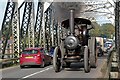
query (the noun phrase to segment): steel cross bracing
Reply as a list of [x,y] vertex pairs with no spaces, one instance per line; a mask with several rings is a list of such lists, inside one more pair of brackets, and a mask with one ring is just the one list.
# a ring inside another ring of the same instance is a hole
[[36,16],[35,29],[34,28],[35,34],[35,47],[40,47],[40,43],[41,45],[40,40],[40,31],[42,26],[42,22],[43,12],[43,4],[40,2],[38,2],[37,15]]
[[12,22],[12,31],[14,44],[13,45],[14,53],[14,57],[18,57],[19,55],[19,16],[18,7],[18,3],[16,1],[15,6],[16,6],[15,9]]
[[25,2],[25,6],[23,16],[21,28],[20,35],[21,43],[20,41],[21,48],[22,50],[30,45],[27,44],[29,43],[28,40],[28,28],[30,27],[30,23],[31,19],[30,21],[31,15],[31,14],[33,2]]
[[57,45],[59,45],[61,42],[61,38],[60,40],[61,36],[60,38],[61,34],[61,24],[59,23],[57,23],[58,30],[57,31],[57,39],[58,37],[57,41]]
[[52,45],[52,43],[51,38],[52,40],[51,34],[52,36],[51,29],[51,23],[52,25],[51,21],[52,17],[51,19],[52,15],[52,9],[49,7],[45,13],[45,41],[47,50],[49,50],[49,49]]
[[[118,2],[116,2],[115,13],[115,35],[116,39],[115,42],[116,40],[115,44],[116,42],[116,46],[117,52],[116,50],[118,58],[118,62],[119,74],[120,74],[120,1]],[[120,79],[120,75],[119,76]]]
[[115,34],[116,40],[115,39],[116,43],[115,41],[116,45],[116,49],[118,49],[119,45],[120,44],[116,44],[120,42],[118,42],[119,40],[118,41],[119,37],[119,4],[120,3],[116,2],[115,15],[115,32],[116,30]]
[[116,54],[115,52],[110,55],[112,55],[112,59],[110,65],[111,63],[109,73],[109,78],[112,79],[116,78],[114,79],[119,78],[120,78],[120,1],[118,2],[116,2],[115,5],[115,39],[116,37],[115,41],[116,49]]
[[28,39],[29,37],[28,41],[29,47],[34,47],[34,3],[32,1],[32,7],[30,15],[30,20],[28,30]]
[[[83,4],[82,4],[84,7],[85,8],[81,11],[80,12],[84,17],[92,20],[92,17],[94,17],[94,19],[99,16],[102,15],[100,16],[104,16],[111,17],[113,20],[114,18],[114,12],[112,12],[111,13],[110,8],[114,8],[115,7],[114,4],[110,4],[112,3],[108,1],[108,0],[106,1],[93,1],[83,2]],[[90,15],[93,14],[95,15]],[[108,18],[108,20],[109,20],[109,19]]]
[[[59,40],[60,36],[59,32],[60,34],[60,30],[61,26],[60,28],[61,24],[58,24],[58,20],[56,20],[54,14],[55,14],[55,10],[53,6],[49,6],[51,7],[51,12],[52,18],[50,18],[51,20],[51,28],[50,26],[51,35],[52,39],[51,37],[50,42],[52,42],[52,44],[49,44],[53,46],[53,47],[58,46],[59,43],[60,45],[60,38]],[[62,33],[61,32],[61,34],[62,34]]]
[[58,22],[54,20],[53,23],[53,45],[56,46],[58,45]]
[[[12,21],[15,8],[15,2],[9,2],[8,0],[7,4],[4,17],[2,25],[2,29],[3,43],[3,47],[2,54],[5,54],[5,51],[8,40],[10,37],[11,35],[12,37]],[[4,58],[4,56],[1,57]]]
[[59,28],[59,43],[58,44],[62,43],[61,42],[61,39],[63,34],[62,33],[62,27],[60,23]]

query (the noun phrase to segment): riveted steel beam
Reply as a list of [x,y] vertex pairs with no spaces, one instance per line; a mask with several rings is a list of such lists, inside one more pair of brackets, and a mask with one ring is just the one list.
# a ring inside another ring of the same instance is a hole
[[20,50],[19,45],[19,14],[18,7],[18,3],[16,1],[15,6],[16,6],[15,9],[12,22],[12,31],[13,39],[13,43],[14,55],[15,59],[17,57],[19,57],[19,51],[20,53],[19,48]]
[[[3,43],[3,47],[2,54],[5,54],[5,50],[7,45],[8,40],[12,34],[12,21],[15,8],[15,2],[10,1],[12,2],[8,1],[7,4],[4,17],[2,25],[2,29]],[[2,56],[2,60],[4,57],[5,56]]]
[[120,73],[120,43],[119,45],[120,41],[120,1],[116,2],[115,3],[115,41],[116,49],[116,53],[113,54],[112,62],[111,65],[111,69],[109,77],[113,79],[113,78],[117,79],[116,78],[120,77],[119,75]]
[[117,51],[119,58],[119,63],[120,61],[120,43],[119,45],[120,41],[120,1],[118,2],[116,2],[115,13],[115,27],[116,33],[115,31],[116,41],[116,45]]
[[51,21],[52,17],[51,19],[52,15],[52,10],[50,6],[46,11],[45,14],[45,41],[46,45],[45,45],[47,50],[49,50],[52,45],[52,40],[51,33],[52,35],[51,30],[51,23],[52,25]]
[[34,13],[34,3],[32,1],[32,7],[30,15],[31,13],[30,18],[30,20],[28,30],[28,39],[29,47],[34,47],[34,16],[35,18]]
[[53,30],[54,38],[54,46],[58,46],[58,22],[54,20]]
[[20,35],[21,43],[20,41],[21,48],[22,50],[27,47],[29,47],[28,43],[29,45],[28,38],[28,29],[30,25],[30,21],[32,8],[33,2],[25,2],[25,6],[23,16],[21,28]]
[[35,47],[40,47],[40,32],[42,25],[41,27],[42,23],[43,11],[43,4],[40,2],[38,2],[37,15],[36,16],[35,29],[34,28],[35,34]]

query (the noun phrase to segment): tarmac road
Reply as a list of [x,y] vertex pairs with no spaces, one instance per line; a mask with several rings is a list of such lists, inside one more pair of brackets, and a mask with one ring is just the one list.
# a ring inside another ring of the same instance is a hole
[[90,73],[85,73],[84,71],[83,64],[78,63],[74,63],[70,66],[73,68],[66,68],[62,70],[60,71],[62,72],[56,73],[55,72],[52,65],[46,66],[45,68],[41,68],[37,66],[27,67],[22,69],[21,70],[19,66],[12,67],[8,68],[2,70],[2,76],[3,80],[5,79],[3,78],[17,78],[14,80],[20,79],[35,78],[39,79],[42,78],[89,78],[93,79],[92,78],[96,79],[98,78],[102,78],[102,74],[101,69],[103,66],[107,58],[105,57],[107,56],[102,56],[104,57],[99,57],[98,60],[98,64],[97,68],[91,68],[91,69]]

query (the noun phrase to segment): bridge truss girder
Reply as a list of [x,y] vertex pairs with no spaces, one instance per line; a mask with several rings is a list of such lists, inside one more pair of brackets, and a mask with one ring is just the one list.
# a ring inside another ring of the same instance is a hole
[[18,3],[14,4],[16,5],[15,10],[13,17],[12,24],[12,29],[13,41],[13,45],[14,53],[14,57],[18,57],[19,55],[19,51],[20,53],[19,48],[20,50],[19,45],[19,16]]
[[[33,2],[25,2],[25,4],[23,16],[21,28],[20,35],[20,39],[21,43],[20,41],[21,48],[22,50],[27,47],[34,46],[33,43],[32,39],[28,39],[30,38],[33,38],[34,32],[32,31],[34,31],[33,28],[34,23],[32,22],[34,22],[33,19],[34,21],[33,16]],[[35,39],[33,39],[33,40],[34,40]]]
[[3,60],[6,48],[8,42],[8,38],[9,40],[12,35],[12,22],[15,8],[15,4],[17,3],[11,1],[10,3],[8,0],[7,4],[4,17],[2,25],[2,34],[3,42],[2,40],[3,44],[2,54],[2,58]]
[[[116,43],[115,41],[116,45],[116,51],[117,55],[119,58],[118,57],[119,61],[118,59],[119,64],[118,62],[119,66],[119,69],[120,67],[120,1],[115,3],[116,4],[115,11],[115,36],[116,40],[115,38]],[[120,69],[119,70],[120,73]],[[120,77],[120,76],[119,75],[119,77]]]
[[35,34],[35,40],[34,38],[35,42],[35,47],[40,47],[41,46],[40,43],[41,45],[40,38],[41,38],[40,35],[42,25],[43,11],[43,3],[39,2],[38,1],[38,5],[36,19],[34,32]]
[[51,26],[52,28],[51,24],[52,14],[52,9],[49,7],[45,13],[44,12],[45,16],[45,47],[48,51],[51,45],[52,47],[52,45],[51,42],[52,44],[51,38],[52,40],[51,35]]

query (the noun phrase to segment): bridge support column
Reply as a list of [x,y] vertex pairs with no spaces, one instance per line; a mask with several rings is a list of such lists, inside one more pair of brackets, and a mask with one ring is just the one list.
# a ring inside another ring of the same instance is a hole
[[[118,69],[118,73],[119,71],[118,75],[120,75],[120,1],[116,1],[115,6],[115,32],[116,30],[115,34],[116,40],[115,38],[116,43],[115,41],[116,45],[116,56],[118,56],[118,62],[117,60],[118,65],[117,63]],[[120,76],[119,77],[120,79]]]

